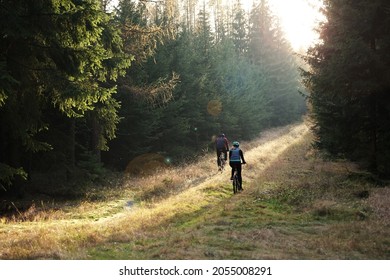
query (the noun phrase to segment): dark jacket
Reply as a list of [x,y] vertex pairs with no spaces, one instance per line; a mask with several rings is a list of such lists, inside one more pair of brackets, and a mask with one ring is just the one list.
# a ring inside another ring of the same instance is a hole
[[217,151],[218,150],[227,151],[229,150],[229,146],[228,139],[226,137],[222,137],[220,136],[216,139],[215,143]]

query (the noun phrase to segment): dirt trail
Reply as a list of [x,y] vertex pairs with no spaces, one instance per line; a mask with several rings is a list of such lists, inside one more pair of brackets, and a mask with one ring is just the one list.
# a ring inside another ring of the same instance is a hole
[[[243,166],[243,176],[244,184],[248,185],[274,160],[286,149],[306,135],[309,129],[305,123],[299,123],[270,129],[263,132],[256,140],[248,142],[241,142],[241,147],[244,151],[247,164]],[[180,178],[178,184],[182,185],[179,189],[184,192],[190,189],[196,190],[210,185],[230,183],[229,180],[231,170],[229,165],[227,164],[223,173],[217,171],[215,156],[213,152],[197,162],[181,168],[176,168],[166,171],[162,171],[155,175],[155,179],[152,183],[144,179],[139,179],[131,178],[125,184],[124,188],[134,188],[133,182],[141,187],[150,184],[155,184],[159,181],[163,181],[167,178],[189,174],[191,174],[191,178]],[[111,220],[128,215],[130,208],[138,209],[137,205],[133,202],[131,197],[127,198],[125,197],[116,201],[108,202],[103,204],[106,209],[111,205],[118,210],[118,203],[123,205],[123,211],[119,211],[103,218],[93,220],[85,219],[85,223],[104,223]],[[56,225],[63,224],[68,224],[79,223],[84,219],[76,215],[76,217],[62,217],[50,219],[45,222],[47,225],[52,223]],[[6,228],[22,229],[26,227],[31,228],[36,223],[22,223],[10,223]],[[100,211],[100,205],[90,210],[89,216],[95,216],[94,212]],[[86,209],[80,209],[74,208],[72,212],[84,211],[84,216],[89,211]],[[131,208],[127,205],[131,201]],[[200,170],[195,173],[194,170]],[[160,201],[158,203],[165,203]]]
[[255,177],[263,170],[273,161],[288,148],[292,145],[298,141],[307,134],[309,130],[306,124],[302,123],[302,124],[271,130],[264,133],[257,143],[255,141],[256,146],[245,153],[245,158],[248,163],[247,168],[245,165],[245,175],[247,180],[250,181]]
[[[243,179],[247,185],[254,179],[273,161],[289,147],[300,140],[301,138],[306,136],[309,131],[308,126],[304,123],[300,123],[298,124],[290,125],[283,127],[276,128],[268,130],[261,134],[257,140],[248,143],[242,142],[240,146],[242,147],[247,164],[243,166]],[[227,178],[229,178],[231,168],[227,165],[223,173],[215,176],[215,173],[211,172],[209,179],[202,183],[206,185],[215,182],[226,182]],[[215,162],[214,156],[209,161]],[[192,187],[196,187],[196,185],[192,185]]]
[[[243,167],[244,192],[237,195],[232,194],[229,166],[221,173],[217,171],[215,154],[208,154],[191,164],[157,172],[148,178],[132,178],[125,180],[118,196],[114,199],[107,198],[103,201],[88,201],[71,209],[60,217],[55,216],[30,222],[0,223],[0,259],[208,259],[353,259],[388,258],[388,223],[380,220],[388,220],[384,209],[388,202],[381,199],[388,189],[372,187],[373,193],[367,201],[375,211],[380,219],[373,215],[368,219],[361,220],[361,215],[366,213],[366,202],[356,197],[355,182],[353,186],[345,173],[345,163],[316,161],[314,166],[312,159],[306,160],[311,135],[306,124],[300,123],[264,131],[257,140],[241,143],[248,164]],[[258,194],[262,195],[267,183],[280,178],[283,186],[303,186],[311,191],[306,194],[297,192],[297,198],[305,198],[303,212],[285,211],[272,201],[258,199]],[[337,202],[331,206],[318,202]],[[289,176],[291,170],[300,176]],[[128,208],[127,203],[133,199],[134,203]],[[324,209],[329,213],[329,217],[322,214]],[[368,182],[361,182],[365,190]]]
[[[73,243],[74,238],[79,238],[80,234],[87,239],[95,239],[104,240],[113,236],[132,236],[144,231],[145,225],[165,224],[177,215],[186,215],[205,207],[214,205],[207,194],[207,190],[220,191],[223,186],[230,184],[229,175],[230,169],[229,165],[222,173],[216,171],[216,162],[214,154],[210,154],[200,162],[186,166],[181,169],[174,169],[156,174],[155,182],[164,182],[165,178],[170,178],[175,175],[181,185],[176,193],[155,202],[135,204],[131,208],[124,206],[129,198],[124,197],[116,201],[101,203],[97,205],[81,205],[72,210],[71,217],[63,216],[29,222],[0,224],[0,247],[4,249],[0,256],[9,256],[13,255],[22,258],[36,258],[34,251],[42,251],[43,258],[49,258],[53,255],[62,255],[64,252],[58,253],[55,248],[63,248],[64,243]],[[274,160],[285,150],[308,133],[308,128],[305,124],[300,123],[266,131],[255,141],[241,143],[248,164],[243,167],[243,176],[244,186],[250,186],[251,182]],[[108,211],[112,214],[101,216],[102,211]],[[46,242],[42,241],[40,237],[46,235]],[[141,184],[151,183],[140,180]],[[190,174],[191,178],[185,178],[186,174]],[[124,188],[132,188],[125,185]],[[131,224],[131,227],[125,226]],[[15,251],[19,253],[10,252]]]
[[[131,209],[128,208],[123,211],[119,212],[108,217],[102,218],[97,221],[98,224],[115,223],[119,220],[131,218],[130,216],[136,216],[140,213],[149,217],[156,215],[160,216],[160,211],[165,212],[169,209],[170,213],[174,214],[180,211],[180,209],[175,209],[175,205],[178,205],[184,202],[191,208],[191,203],[197,204],[199,200],[205,199],[200,193],[206,188],[210,188],[210,186],[220,186],[226,184],[230,184],[230,166],[227,165],[225,169],[222,173],[217,171],[215,155],[208,155],[201,163],[195,163],[182,168],[184,170],[176,169],[172,170],[166,173],[162,172],[156,181],[162,181],[173,176],[178,176],[194,172],[185,170],[203,169],[197,175],[189,179],[181,178],[183,187],[180,192],[168,198],[158,202],[153,205],[149,205],[146,209],[135,204]],[[241,146],[245,154],[247,164],[243,166],[243,183],[244,187],[249,185],[254,179],[284,151],[307,134],[309,129],[305,123],[295,124],[268,130],[261,134],[258,139],[250,142],[241,142]],[[146,181],[140,184],[148,184]]]

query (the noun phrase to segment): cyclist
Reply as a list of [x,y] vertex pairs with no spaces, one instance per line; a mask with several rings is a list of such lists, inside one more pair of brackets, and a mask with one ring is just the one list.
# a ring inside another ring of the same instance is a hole
[[229,144],[228,140],[225,135],[226,134],[221,133],[218,137],[215,142],[217,155],[217,164],[219,169],[221,169],[221,165],[220,158],[221,153],[223,153],[225,161],[227,160],[227,153],[229,150]]
[[233,180],[234,170],[235,169],[237,170],[237,174],[240,185],[240,187],[239,191],[243,190],[242,186],[242,182],[241,169],[242,171],[241,165],[246,163],[243,152],[242,151],[239,147],[239,142],[234,140],[232,149],[230,149],[229,154],[229,164],[232,168],[231,175],[231,180]]

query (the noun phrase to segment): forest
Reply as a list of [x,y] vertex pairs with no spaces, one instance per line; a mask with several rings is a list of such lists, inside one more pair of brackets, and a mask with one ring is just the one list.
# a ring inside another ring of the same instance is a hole
[[0,130],[0,171],[1,194],[22,193],[29,185],[63,189],[103,178],[111,171],[143,172],[128,163],[151,154],[154,162],[163,165],[178,165],[213,151],[213,138],[223,131],[230,140],[250,140],[266,128],[283,125],[299,119],[306,111],[306,101],[299,92],[303,92],[298,68],[300,59],[294,54],[266,0],[257,1],[250,10],[244,10],[240,1],[182,1],[175,0],[157,1],[120,1],[113,7],[111,1],[40,0],[36,1],[1,1],[1,47]]
[[310,66],[310,70],[302,72],[303,81],[310,94],[311,113],[314,121],[315,143],[318,148],[326,151],[331,155],[357,162],[365,169],[375,174],[381,178],[388,178],[390,174],[390,80],[390,4],[386,1],[381,0],[367,1],[363,0],[353,1],[332,1],[326,0],[324,4],[323,12],[327,20],[319,26],[320,43],[309,49],[305,59]]
[[0,59],[0,194],[22,196],[25,189],[39,191],[49,187],[53,193],[68,192],[90,182],[95,182],[108,177],[111,172],[127,172],[135,175],[142,174],[140,163],[150,159],[155,167],[180,165],[213,152],[214,137],[223,131],[230,140],[251,140],[265,129],[288,124],[301,119],[303,115],[309,116],[315,136],[314,145],[330,156],[355,161],[368,171],[385,178],[390,174],[390,93],[390,5],[385,0],[323,1],[322,12],[326,19],[317,27],[321,39],[304,53],[296,54],[286,39],[278,20],[272,13],[267,0],[255,0],[251,9],[244,9],[241,1],[209,1],[187,0],[143,1],[120,0],[115,6],[111,0],[57,0],[13,1],[1,0],[0,5],[1,54]]

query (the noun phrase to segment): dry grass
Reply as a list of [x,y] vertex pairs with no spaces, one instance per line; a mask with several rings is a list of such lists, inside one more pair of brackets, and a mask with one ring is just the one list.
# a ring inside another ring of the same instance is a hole
[[387,188],[381,188],[373,190],[371,195],[369,197],[367,202],[369,206],[378,218],[380,222],[389,227],[390,223],[390,187],[385,187]]
[[[388,218],[388,188],[379,189],[367,182],[349,179],[350,174],[359,172],[354,165],[346,162],[325,162],[310,147],[311,136],[305,123],[271,130],[264,133],[256,141],[241,144],[248,163],[244,168],[243,173],[245,191],[238,195],[232,195],[228,169],[222,174],[217,172],[214,154],[207,155],[199,162],[178,168],[159,170],[153,175],[142,177],[125,177],[122,184],[104,199],[95,201],[91,200],[69,205],[53,211],[43,211],[34,214],[34,208],[21,215],[27,215],[23,222],[3,219],[0,223],[0,258],[5,259],[205,259],[336,259],[389,258]],[[370,192],[367,200],[358,196],[366,191]]]

